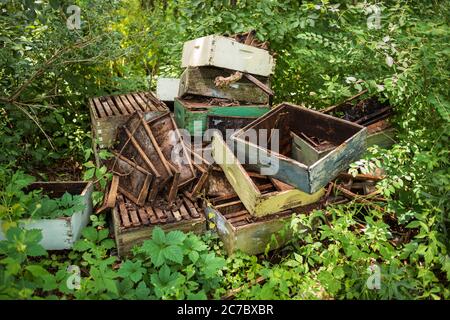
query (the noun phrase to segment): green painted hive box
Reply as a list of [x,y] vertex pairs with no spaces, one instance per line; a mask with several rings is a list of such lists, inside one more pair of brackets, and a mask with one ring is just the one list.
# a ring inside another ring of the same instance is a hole
[[175,120],[178,127],[186,129],[191,136],[201,136],[208,127],[208,116],[241,117],[253,118],[256,119],[268,112],[271,108],[267,105],[250,105],[228,106],[212,105],[208,104],[208,99],[185,99],[175,98],[174,107]]

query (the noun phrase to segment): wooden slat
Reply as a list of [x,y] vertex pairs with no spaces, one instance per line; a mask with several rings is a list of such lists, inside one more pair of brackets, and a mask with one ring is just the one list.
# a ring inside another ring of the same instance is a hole
[[119,199],[119,210],[122,223],[125,228],[127,228],[131,226],[131,222],[130,222],[127,209],[124,202],[123,198]]
[[107,115],[104,109],[103,108],[102,104],[99,100],[98,98],[94,98],[93,100],[98,112],[100,116],[100,118],[106,118],[107,116]]
[[154,104],[151,98],[150,99],[150,94],[146,92],[147,93],[144,93],[140,92],[139,95],[149,106],[147,107],[151,109],[151,110],[160,111],[167,111],[167,108],[166,108],[159,104]]
[[157,216],[159,221],[164,223],[165,222],[167,221],[167,218],[164,213],[160,208],[154,208],[154,212],[156,213],[156,217]]
[[98,111],[96,109],[94,103],[92,99],[89,99],[89,104],[91,111],[94,116],[94,118],[98,119],[99,117]]
[[119,115],[123,114],[122,113],[116,106],[114,102],[112,100],[110,96],[107,96],[106,99],[106,101],[113,112],[115,116]]
[[179,211],[175,210],[173,211],[172,211],[174,216],[177,221],[181,221],[182,220],[182,216],[181,216]]
[[140,105],[134,98],[131,94],[127,94],[125,95],[128,100],[135,110],[147,111],[145,109],[145,108]]
[[185,204],[182,204],[179,209],[180,212],[183,218],[183,219],[188,220],[192,219],[191,218],[185,206],[183,205]]
[[128,110],[127,109],[123,104],[120,98],[117,97],[119,96],[111,96],[112,103],[114,103],[123,115],[125,115],[129,114]]
[[127,98],[123,95],[121,95],[117,97],[122,103],[128,111],[129,114],[131,114],[135,112],[136,111],[131,105]]
[[151,207],[146,207],[145,209],[150,219],[151,224],[155,224],[158,223],[158,219],[157,219],[156,215]]
[[141,225],[141,224],[138,217],[136,212],[136,208],[132,202],[128,199],[125,199],[126,205],[128,212],[129,215],[131,219],[131,222],[133,226],[137,226]]
[[173,214],[170,210],[164,210],[165,213],[168,219],[168,222],[174,222],[175,220],[175,218]]
[[140,208],[139,207],[138,212],[140,219],[144,225],[148,225],[150,223],[148,214],[147,213],[145,209],[144,208]]
[[183,201],[186,206],[192,217],[197,218],[199,217],[199,214],[196,209],[194,205],[191,201],[191,200],[186,197],[183,197]]
[[148,104],[146,104],[139,94],[135,93],[131,94],[131,95],[141,108],[144,111],[151,111],[151,108],[149,108]]
[[[246,219],[251,217],[252,216],[248,215],[248,211],[247,214],[242,214],[238,216],[228,219],[228,220],[230,223],[234,223],[246,220]],[[245,212],[247,211],[242,211]]]
[[236,218],[237,217],[248,214],[248,211],[246,210],[240,210],[242,211],[233,212],[226,214],[223,215],[228,219]]
[[106,100],[101,101],[99,100],[101,103],[104,109],[108,116],[114,116],[114,113],[108,104]]

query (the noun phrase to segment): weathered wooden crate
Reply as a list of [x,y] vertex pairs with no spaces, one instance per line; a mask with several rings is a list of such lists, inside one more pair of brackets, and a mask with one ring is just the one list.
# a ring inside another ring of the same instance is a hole
[[140,245],[144,241],[151,238],[152,230],[157,226],[161,227],[164,231],[179,230],[186,232],[192,231],[197,234],[203,233],[206,229],[206,220],[203,212],[196,203],[192,202],[187,198],[183,197],[181,205],[178,210],[165,210],[149,206],[137,206],[125,197],[119,195],[116,205],[112,212],[113,227],[119,256],[126,256],[135,245]]
[[[311,194],[317,192],[342,171],[352,162],[358,159],[364,153],[367,133],[367,129],[363,126],[302,107],[287,103],[283,103],[237,132],[232,137],[238,154],[243,154],[246,158],[246,162],[250,168],[257,170],[264,168],[271,170],[274,177],[299,189]],[[292,140],[291,131],[299,136],[302,132],[308,136],[328,141],[336,146],[333,150],[313,164],[308,165],[291,158]],[[260,134],[256,141],[247,141],[249,137],[253,135],[252,131]],[[267,130],[267,135],[261,135],[261,128]],[[278,149],[272,140],[272,136],[274,140],[279,140]]]
[[190,67],[213,66],[267,77],[274,73],[275,62],[274,58],[270,55],[268,51],[240,43],[233,39],[217,35],[211,35],[185,42],[183,48],[181,67],[185,68]]
[[104,148],[110,147],[113,143],[117,132],[117,128],[125,124],[131,114],[137,111],[159,111],[163,112],[169,110],[163,102],[159,101],[151,92],[135,92],[137,93],[99,97],[89,99],[89,105],[91,120],[94,152],[98,163],[97,147]]
[[178,96],[178,92],[180,84],[180,79],[176,78],[158,78],[157,81],[156,94],[157,98],[163,101],[174,101],[174,98]]
[[[43,238],[39,243],[47,250],[56,250],[71,249],[76,241],[80,238],[82,230],[89,222],[89,218],[92,212],[93,205],[92,202],[92,196],[93,186],[91,182],[77,182],[37,182],[32,184],[28,187],[28,191],[43,188],[43,193],[51,197],[61,197],[66,191],[73,195],[79,195],[83,196],[85,206],[83,210],[75,213],[70,217],[62,217],[55,219],[23,219],[18,223],[26,229],[41,229]],[[2,228],[0,228],[0,240],[5,240],[5,235]],[[0,225],[3,223],[0,220]]]
[[[302,207],[296,208],[295,211],[289,210],[260,218],[256,218],[248,213],[241,201],[229,201],[227,202],[210,205],[205,208],[206,215],[212,218],[216,226],[216,230],[220,237],[228,254],[231,255],[239,250],[250,255],[255,255],[264,253],[268,245],[271,250],[281,247],[291,238],[291,234],[286,227],[294,213],[307,213],[317,208],[320,208],[321,204],[314,204]],[[284,228],[285,232],[279,232],[283,230]]]
[[193,99],[188,100],[186,99],[175,98],[174,111],[175,120],[179,128],[183,128],[187,130],[191,136],[201,136],[207,128],[208,121],[207,119],[208,115],[213,116],[236,117],[242,117],[257,118],[268,112],[271,108],[267,105],[248,105],[230,106],[210,105],[205,101]]
[[[233,99],[239,101],[260,104],[269,104],[269,96],[245,77],[229,85],[221,87],[217,87],[215,84],[216,77],[229,77],[232,71],[211,67],[188,67],[181,76],[178,94],[178,97],[182,97],[186,95],[195,95],[218,98]],[[268,78],[264,77],[255,77],[265,85],[270,86]]]
[[325,192],[323,188],[313,194],[309,194],[294,188],[288,185],[277,182],[275,184],[277,191],[263,194],[258,188],[233,153],[228,147],[219,134],[215,133],[212,145],[212,154],[217,164],[222,168],[225,175],[230,183],[250,214],[257,217],[275,213],[296,207],[305,205],[317,202],[323,196]]
[[395,136],[396,130],[389,123],[388,119],[392,113],[393,107],[386,102],[381,102],[375,97],[370,97],[366,90],[338,104],[327,108],[321,111],[352,122],[360,124],[367,127],[367,146],[378,145],[381,147],[387,148],[391,146],[395,143]]

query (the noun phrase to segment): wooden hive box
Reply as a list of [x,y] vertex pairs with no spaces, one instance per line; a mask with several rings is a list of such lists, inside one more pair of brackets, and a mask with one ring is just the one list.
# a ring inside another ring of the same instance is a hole
[[292,141],[292,158],[307,165],[310,165],[316,162],[334,149],[334,146],[331,144],[326,142],[321,144],[321,143],[313,141],[312,139],[305,135],[300,136],[292,132],[291,131]]
[[158,78],[157,81],[156,94],[157,98],[163,101],[174,101],[174,98],[178,96],[178,92],[180,84],[180,79],[176,78]]
[[186,232],[193,232],[197,234],[202,234],[206,229],[206,220],[203,212],[195,202],[191,202],[188,198],[182,197],[182,203],[178,210],[168,210],[152,207],[149,205],[141,206],[137,206],[125,197],[118,195],[118,200],[115,207],[112,212],[112,219],[115,238],[119,256],[123,257],[129,254],[132,248],[136,245],[140,245],[144,241],[151,238],[152,230],[157,226],[161,227],[164,231],[179,230]]
[[255,119],[267,113],[271,108],[267,105],[250,105],[230,106],[210,105],[203,99],[190,99],[190,100],[175,98],[174,107],[174,114],[177,127],[186,129],[191,136],[202,136],[207,128],[208,122],[208,116],[237,117],[242,117]]
[[[89,99],[89,105],[91,120],[94,151],[96,157],[97,163],[99,163],[97,147],[102,148],[109,148],[113,143],[117,132],[117,128],[125,124],[131,114],[137,111],[159,111],[164,112],[169,110],[163,102],[159,101],[151,92],[137,92],[128,94],[99,97]],[[97,140],[99,144],[97,145]]]
[[331,115],[360,124],[367,127],[367,146],[379,145],[381,147],[387,148],[391,146],[395,143],[395,136],[396,130],[390,124],[388,120],[392,113],[393,107],[385,102],[381,102],[375,97],[369,97],[366,90],[338,104],[327,108],[322,111]]
[[[232,71],[211,67],[188,67],[181,76],[178,94],[178,97],[182,97],[186,95],[193,95],[229,99],[233,99],[239,101],[257,104],[269,104],[269,96],[254,84],[244,77],[237,81],[229,85],[221,87],[217,87],[215,84],[216,77],[227,77],[234,72]],[[269,82],[268,78],[262,77],[256,77],[259,80],[269,87]]]
[[[73,195],[81,195],[84,199],[85,206],[83,210],[75,213],[69,217],[62,217],[54,219],[24,219],[18,222],[24,229],[41,229],[43,238],[39,243],[47,250],[58,250],[71,249],[76,241],[80,238],[82,230],[89,222],[89,218],[92,212],[93,205],[92,200],[93,184],[90,182],[74,181],[76,182],[39,182],[33,183],[28,187],[28,191],[43,188],[43,193],[51,197],[61,197],[66,191]],[[0,240],[5,240],[5,235],[2,228],[0,228]],[[0,225],[3,223],[0,220]]]
[[292,208],[317,202],[323,196],[325,192],[323,188],[320,189],[313,194],[309,194],[285,184],[279,181],[273,180],[277,191],[263,194],[258,188],[239,161],[225,143],[219,134],[215,133],[212,145],[212,153],[215,161],[222,169],[225,175],[244,205],[249,214],[259,217],[280,212]]
[[[250,255],[257,255],[265,252],[269,245],[271,250],[282,247],[291,237],[291,235],[287,228],[285,234],[281,235],[281,231],[285,228],[292,217],[294,213],[306,213],[316,209],[320,208],[321,204],[315,204],[290,210],[259,218],[256,218],[249,214],[242,203],[237,200],[227,200],[227,202],[218,202],[206,206],[205,211],[207,215],[212,220],[228,254],[231,255],[239,250]],[[273,238],[277,239],[274,242]]]
[[[238,154],[245,155],[245,160],[249,167],[255,170],[263,169],[262,174],[271,174],[278,179],[310,194],[317,192],[333,179],[351,163],[359,159],[365,150],[367,131],[365,127],[309,109],[287,103],[283,103],[237,132],[232,137]],[[308,165],[291,158],[292,148],[292,132],[298,135],[304,134],[330,142],[336,146],[333,150],[313,164]],[[255,141],[246,141],[252,136],[257,137]],[[273,142],[279,139],[279,145]]]
[[267,77],[274,73],[275,62],[274,58],[270,55],[268,51],[240,43],[233,39],[226,37],[215,35],[211,35],[185,42],[183,48],[181,65],[183,68],[190,67],[213,66]]

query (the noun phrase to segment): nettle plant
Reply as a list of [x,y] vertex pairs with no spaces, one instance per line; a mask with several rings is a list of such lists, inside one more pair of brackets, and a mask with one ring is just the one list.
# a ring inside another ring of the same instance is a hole
[[35,181],[34,177],[28,175],[21,171],[12,172],[11,170],[3,169],[0,174],[0,182],[1,186],[0,193],[0,220],[4,220],[9,223],[28,218],[39,219],[51,219],[61,217],[70,217],[75,213],[83,210],[85,205],[83,197],[79,195],[73,195],[66,192],[59,198],[52,198],[43,194],[41,189],[26,191],[26,189],[31,183]]

